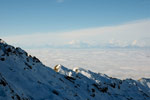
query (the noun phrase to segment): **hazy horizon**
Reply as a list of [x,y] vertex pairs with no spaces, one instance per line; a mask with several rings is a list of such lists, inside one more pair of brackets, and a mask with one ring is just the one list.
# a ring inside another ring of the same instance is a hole
[[0,33],[1,38],[8,42],[8,43],[16,46],[20,46],[27,49],[34,48],[47,48],[45,47],[52,48],[91,48],[114,47],[146,47],[150,48],[150,27],[149,29],[150,23],[150,1],[146,0],[130,0],[122,1],[118,0],[114,1],[110,0],[104,1],[106,0],[93,0],[95,1],[87,0],[35,0],[21,0],[23,1],[17,0],[0,0]]

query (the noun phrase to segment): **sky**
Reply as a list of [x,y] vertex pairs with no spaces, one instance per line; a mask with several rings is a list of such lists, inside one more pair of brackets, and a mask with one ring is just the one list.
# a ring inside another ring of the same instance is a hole
[[132,47],[130,46],[139,47],[150,47],[150,4],[150,0],[0,0],[0,37],[10,44],[12,44],[16,46],[20,46],[24,48],[43,48],[47,47],[56,48],[60,47],[63,48],[85,48],[108,47]]

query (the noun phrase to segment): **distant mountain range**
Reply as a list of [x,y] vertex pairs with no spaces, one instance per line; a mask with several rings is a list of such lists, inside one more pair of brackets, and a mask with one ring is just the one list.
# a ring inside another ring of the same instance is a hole
[[150,100],[150,78],[142,78],[138,80],[128,79],[122,80],[110,77],[104,74],[99,73],[95,73],[89,70],[87,70],[80,68],[69,69],[65,67],[62,65],[57,65],[52,69],[42,64],[42,62],[37,58],[28,54],[27,52],[18,47],[15,47],[8,44],[2,40],[0,38],[0,100]]

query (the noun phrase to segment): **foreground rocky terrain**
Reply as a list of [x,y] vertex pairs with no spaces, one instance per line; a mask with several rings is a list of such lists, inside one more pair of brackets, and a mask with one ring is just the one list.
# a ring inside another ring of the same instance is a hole
[[150,100],[150,79],[146,78],[142,78],[139,80],[134,80],[130,79],[122,80],[110,77],[104,74],[99,73],[95,73],[91,71],[80,68],[69,69],[61,65],[57,65],[52,69],[42,64],[42,62],[37,58],[28,54],[27,52],[18,47],[16,48],[10,45],[9,45],[2,40],[0,38],[0,100]]

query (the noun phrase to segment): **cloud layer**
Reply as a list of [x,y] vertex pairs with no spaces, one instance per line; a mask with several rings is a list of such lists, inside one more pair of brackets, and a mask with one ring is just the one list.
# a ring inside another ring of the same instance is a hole
[[84,50],[78,49],[79,50],[65,49],[44,49],[40,50],[36,49],[37,50],[30,49],[32,50],[27,50],[29,54],[36,55],[43,63],[52,68],[56,65],[59,64],[61,64],[69,68],[80,67],[97,72],[103,73],[113,77],[122,78],[122,79],[129,78],[133,78],[138,79],[142,77],[150,77],[150,66],[149,68],[150,62],[150,54],[149,50],[130,50],[128,49],[124,50],[112,49],[114,50],[108,49],[107,50],[101,49],[100,50],[94,49],[95,50],[88,49]]
[[[146,19],[148,20],[142,20],[126,23],[121,25],[113,26],[100,27],[83,29],[70,31],[66,32],[59,32],[51,33],[53,32],[45,33],[38,33],[26,35],[11,36],[3,37],[1,37],[9,43],[17,46],[32,47],[46,47],[44,46],[53,47],[60,47],[65,46],[63,47],[70,45],[68,46],[75,45],[79,45],[79,47],[82,47],[83,44],[89,46],[93,47],[104,46],[117,46],[121,47],[132,46],[146,47],[150,46],[150,27],[149,29],[150,23],[150,19]],[[69,44],[73,41],[75,41],[71,44]]]

